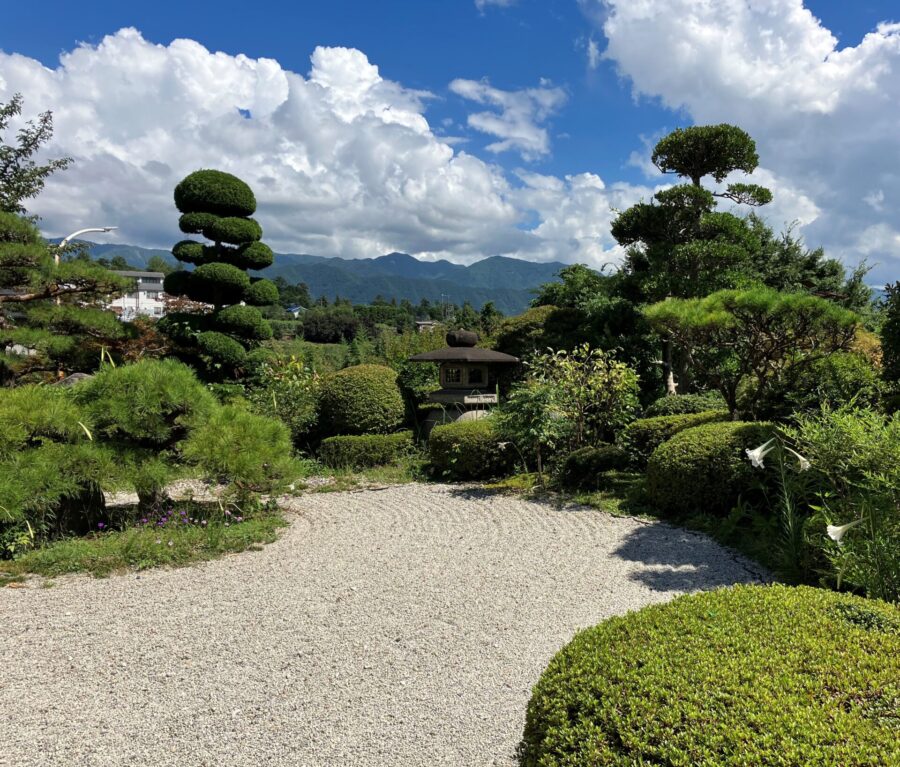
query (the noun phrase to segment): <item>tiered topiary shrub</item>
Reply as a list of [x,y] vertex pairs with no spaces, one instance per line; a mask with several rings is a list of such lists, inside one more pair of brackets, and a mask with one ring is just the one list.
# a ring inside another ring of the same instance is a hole
[[404,403],[397,384],[397,374],[390,367],[366,364],[349,367],[332,374],[323,381],[319,394],[319,423],[322,436],[373,434],[389,434],[402,424],[405,413]]
[[657,447],[680,431],[711,422],[727,421],[730,417],[726,411],[709,411],[695,414],[669,415],[638,419],[627,425],[619,434],[617,442],[627,453],[633,467],[641,470],[645,468],[650,456]]
[[774,424],[763,422],[720,422],[701,425],[681,431],[655,449],[647,465],[647,487],[650,499],[654,506],[662,511],[675,514],[698,512],[725,515],[732,509],[740,496],[754,489],[759,481],[759,474],[754,472],[745,450],[755,448],[773,437],[775,433]]
[[435,426],[430,433],[428,442],[430,463],[437,477],[456,480],[490,479],[504,476],[512,471],[516,455],[512,446],[501,440],[490,417],[476,420],[455,422],[450,424]]
[[615,445],[606,444],[604,445],[584,447],[569,454],[565,459],[559,472],[558,481],[561,487],[572,490],[586,490],[595,491],[603,488],[604,475],[607,472],[626,469],[629,464],[629,456],[623,449]]
[[319,449],[319,458],[328,468],[361,469],[387,465],[413,451],[413,435],[411,431],[404,431],[393,434],[385,435],[376,434],[366,435],[334,436],[323,440]]
[[520,752],[521,767],[577,767],[649,765],[690,765],[694,767],[737,767],[747,765],[828,765],[852,767],[900,764],[897,713],[900,702],[900,608],[882,602],[810,588],[737,586],[653,606],[582,631],[554,657],[532,692]]
[[251,216],[256,211],[256,200],[250,187],[236,176],[216,170],[199,170],[187,176],[175,189],[175,203],[182,215],[179,221],[180,230],[188,234],[199,234],[212,241],[212,245],[188,239],[175,244],[172,252],[180,262],[195,265],[193,271],[176,271],[166,277],[164,285],[166,293],[213,307],[209,313],[189,312],[169,314],[160,324],[162,329],[178,343],[200,357],[211,370],[223,370],[232,373],[246,362],[248,350],[272,336],[272,328],[256,307],[270,305],[278,301],[278,290],[272,281],[250,277],[247,270],[261,270],[273,264],[273,254],[270,248],[261,242],[262,228]]

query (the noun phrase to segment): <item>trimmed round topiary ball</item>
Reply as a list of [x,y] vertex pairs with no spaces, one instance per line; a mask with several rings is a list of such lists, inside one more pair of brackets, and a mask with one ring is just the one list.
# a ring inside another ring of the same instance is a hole
[[203,264],[207,259],[207,248],[202,243],[191,240],[182,240],[175,245],[172,250],[172,254],[181,262],[197,265]]
[[396,382],[397,374],[391,368],[377,365],[359,365],[346,368],[331,375],[322,384],[319,401],[321,427],[325,436],[386,433],[392,432],[403,423],[405,410],[403,400]]
[[279,298],[279,294],[277,286],[271,281],[266,279],[258,279],[253,281],[246,290],[244,294],[244,300],[249,304],[255,306],[268,306],[277,303]]
[[272,335],[272,328],[256,307],[237,304],[223,309],[213,315],[211,319],[213,326],[222,331],[240,337],[259,341],[271,339]]
[[219,216],[250,216],[256,211],[256,200],[250,187],[242,180],[231,174],[216,170],[199,170],[190,174],[177,185],[174,192],[175,205],[181,213],[210,213]]
[[197,346],[201,352],[211,358],[214,362],[227,368],[234,368],[242,366],[246,361],[247,353],[243,345],[223,333],[212,331],[207,331],[197,334]]
[[248,244],[260,240],[262,236],[262,230],[258,222],[251,218],[229,217],[213,217],[213,220],[207,223],[202,230],[204,237],[215,242],[237,245]]
[[231,264],[241,269],[260,270],[270,266],[274,260],[274,255],[270,247],[260,242],[253,242],[237,248],[222,249],[221,260]]
[[740,495],[751,490],[758,479],[745,451],[756,447],[772,438],[775,432],[773,424],[765,422],[731,422],[702,424],[679,432],[654,450],[647,465],[647,487],[651,502],[662,511],[677,514],[699,511],[712,514],[727,514],[734,506]]
[[163,278],[163,286],[164,292],[171,296],[182,296],[187,294],[192,277],[192,273],[185,270],[178,270],[170,273]]
[[777,586],[739,586],[681,598],[609,620],[581,632],[553,658],[532,692],[519,754],[521,767],[577,767],[649,765],[682,765],[696,767],[742,767],[752,765],[871,767],[900,763],[897,713],[900,705],[900,608],[886,603],[813,588]]
[[229,264],[215,262],[201,265],[193,271],[188,287],[188,294],[192,299],[217,306],[237,303],[242,300],[245,292],[250,286],[250,278],[245,272]]

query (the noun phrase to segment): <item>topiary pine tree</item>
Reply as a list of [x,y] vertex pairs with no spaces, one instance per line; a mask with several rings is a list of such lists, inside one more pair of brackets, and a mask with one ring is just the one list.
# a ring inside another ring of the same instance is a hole
[[277,303],[278,289],[270,280],[250,277],[246,271],[264,269],[273,263],[273,254],[270,248],[261,242],[262,230],[257,221],[250,217],[256,210],[256,200],[250,187],[236,176],[217,170],[199,170],[189,175],[176,186],[174,196],[176,206],[182,214],[178,225],[185,234],[202,234],[212,245],[188,239],[175,244],[172,252],[179,261],[196,266],[192,271],[182,270],[173,272],[165,278],[164,287],[166,293],[213,307],[211,312],[207,309],[169,315],[160,322],[161,329],[182,347],[186,354],[205,363],[208,372],[216,371],[234,374],[245,364],[248,350],[272,336],[272,329],[257,307]]

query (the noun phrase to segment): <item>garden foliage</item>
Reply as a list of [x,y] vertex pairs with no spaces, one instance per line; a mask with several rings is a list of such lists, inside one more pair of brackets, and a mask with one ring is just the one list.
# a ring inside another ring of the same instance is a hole
[[460,421],[434,427],[430,434],[428,443],[430,463],[437,477],[446,479],[461,480],[487,479],[505,476],[512,470],[517,457],[513,446],[503,440],[497,430],[492,417],[475,420]]
[[402,424],[404,417],[404,403],[397,384],[397,373],[388,367],[379,365],[359,365],[346,368],[325,378],[321,385],[319,399],[320,431],[323,436],[331,436],[353,434],[388,434]]
[[607,472],[628,469],[629,456],[621,447],[609,444],[584,447],[576,450],[566,456],[559,471],[557,479],[561,487],[572,490],[585,490],[594,491],[603,489],[604,476]]
[[318,455],[322,463],[331,468],[356,470],[390,464],[398,459],[410,454],[414,447],[413,436],[411,430],[386,435],[378,434],[337,436],[324,439],[320,445]]
[[522,767],[581,767],[665,764],[699,767],[741,767],[745,765],[823,765],[867,767],[900,763],[896,715],[900,700],[900,608],[883,603],[806,587],[741,586],[685,597],[607,621],[581,632],[555,656],[533,689],[519,754]]
[[[651,455],[657,447],[681,431],[707,423],[730,420],[728,413],[722,409],[704,412],[679,415],[664,415],[634,420],[618,434],[617,443],[628,455],[633,468],[644,469]],[[678,395],[670,395],[668,399]]]

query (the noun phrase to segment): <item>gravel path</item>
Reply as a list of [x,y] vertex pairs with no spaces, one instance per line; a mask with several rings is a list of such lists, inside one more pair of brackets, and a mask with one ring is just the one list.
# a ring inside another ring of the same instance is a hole
[[759,579],[762,573],[706,538],[664,525],[613,517],[591,510],[557,510],[543,504],[451,486],[414,485],[362,492],[303,496],[290,502],[297,515],[280,540],[257,553],[245,553],[195,567],[94,580],[80,577],[61,580],[52,588],[1,589],[0,600],[0,765],[111,767],[351,766],[384,767],[512,765],[530,690],[551,655],[580,628],[680,593]]

